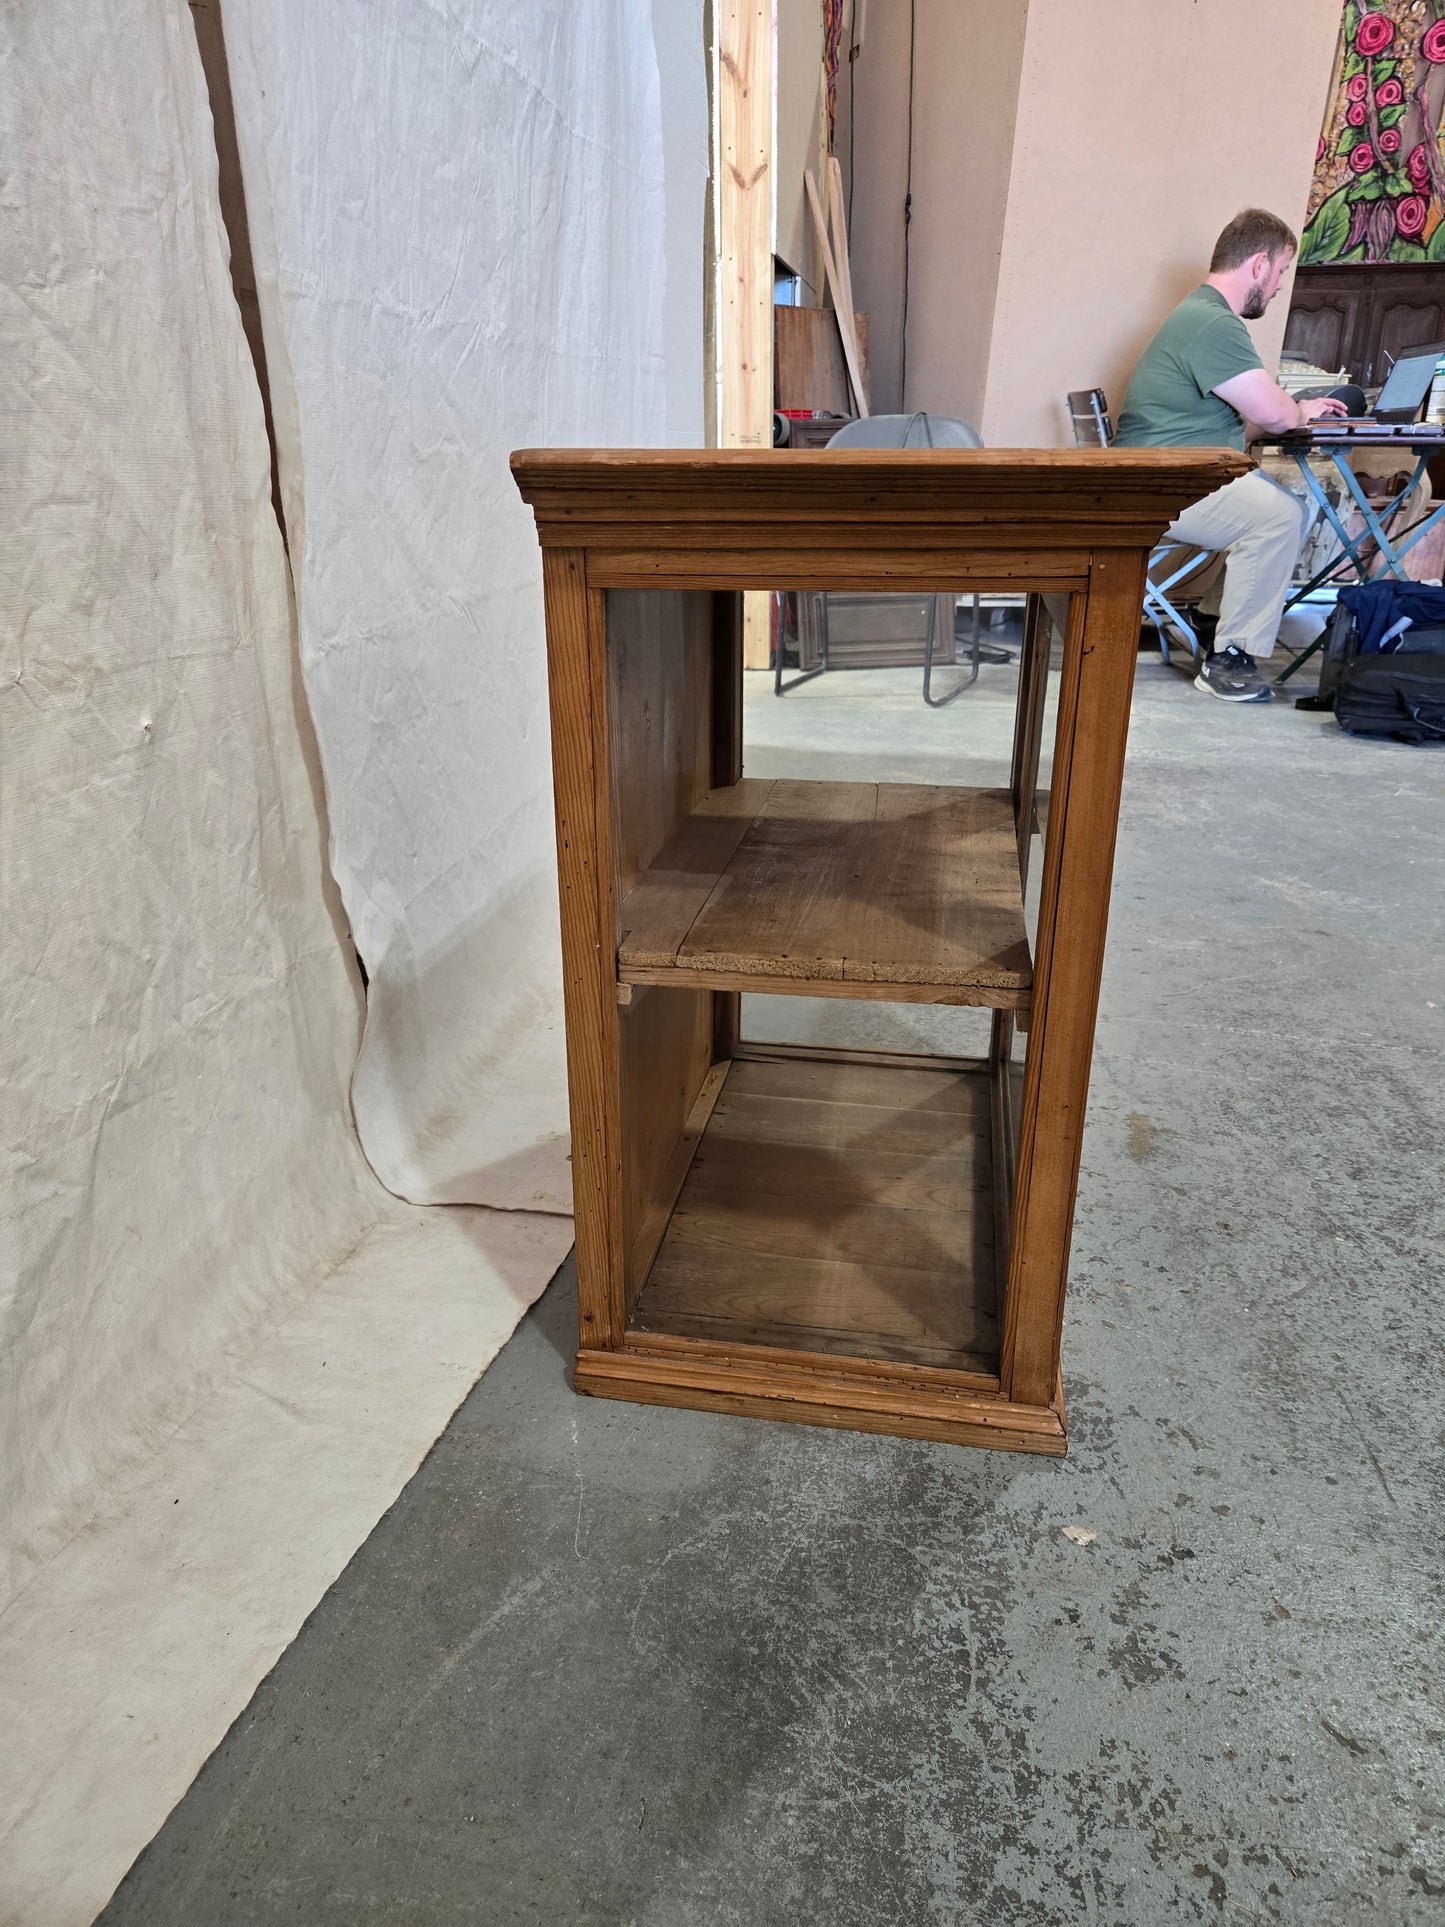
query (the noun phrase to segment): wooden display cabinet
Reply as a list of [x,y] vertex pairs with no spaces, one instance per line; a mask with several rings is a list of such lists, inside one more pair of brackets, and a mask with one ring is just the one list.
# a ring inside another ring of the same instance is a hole
[[[1226,450],[724,452],[525,451],[512,459],[543,548],[573,1153],[580,1330],[578,1392],[1051,1454],[1066,1450],[1059,1342],[1143,585],[1149,550],[1179,510],[1250,466]],[[749,779],[743,776],[739,592],[772,589],[1030,592],[1009,781],[995,788]],[[992,1012],[989,1052],[975,1059],[746,1043],[739,1034],[740,992],[971,1005]],[[1063,637],[1048,807],[1036,801],[1053,630]],[[1031,846],[1038,822],[1046,823],[1033,944],[1024,913]],[[1021,1074],[1014,1033],[1027,1031]]]

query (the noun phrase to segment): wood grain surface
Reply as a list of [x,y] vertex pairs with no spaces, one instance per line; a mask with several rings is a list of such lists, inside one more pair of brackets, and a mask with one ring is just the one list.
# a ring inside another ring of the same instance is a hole
[[714,1107],[649,1277],[633,1312],[630,1329],[886,1359],[978,1372],[996,1371],[998,1338],[995,1291],[989,1085],[987,1075],[889,1069],[865,1064],[734,1062]]
[[771,0],[716,0],[713,23],[717,43],[716,116],[719,167],[716,178],[718,241],[717,335],[721,394],[720,440],[727,446],[770,448],[772,399],[773,24]]
[[552,550],[543,555],[552,750],[580,1325],[583,1345],[621,1344],[625,1320],[625,1237],[622,1200],[622,1125],[615,967],[617,918],[606,704],[607,681],[604,597],[586,586],[585,557],[578,551]]
[[689,1122],[713,1067],[713,1010],[709,992],[639,989],[618,1020],[623,1143],[622,1200],[627,1302],[630,1307],[648,1271],[690,1163],[702,1124]]
[[828,231],[828,222],[821,203],[817,182],[809,168],[804,175],[806,194],[824,264],[826,280],[834,301],[835,319],[840,335],[854,409],[858,416],[865,418],[870,414],[869,400],[852,323],[853,309],[850,283],[845,269],[840,269]]
[[[869,450],[782,451],[727,448],[688,451],[522,450],[512,456],[512,470],[525,500],[532,504],[543,545],[587,546],[589,581],[597,584],[609,550],[665,561],[681,551],[749,556],[763,586],[812,586],[804,574],[778,572],[784,559],[803,563],[829,551],[840,560],[870,548],[901,563],[909,554],[953,550],[1030,551],[1035,558],[1059,551],[1105,547],[1150,548],[1181,509],[1253,467],[1246,457],[1225,449]],[[956,585],[947,577],[910,585],[943,590]],[[694,578],[701,587],[729,586],[704,574]],[[830,580],[818,586],[846,588],[846,581]]]
[[784,1357],[756,1360],[739,1347],[731,1357],[703,1351],[664,1357],[630,1346],[619,1351],[579,1351],[574,1370],[574,1386],[581,1393],[660,1405],[708,1409],[731,1414],[1059,1457],[1065,1454],[1067,1442],[1061,1406],[1028,1407],[962,1386],[952,1391],[885,1378],[849,1374],[841,1358],[833,1375]]
[[1059,546],[1032,553],[957,541],[870,539],[843,546],[835,529],[829,529],[825,546],[778,545],[764,528],[733,527],[719,532],[709,547],[696,546],[701,539],[689,529],[686,541],[666,549],[600,548],[589,558],[588,582],[599,587],[684,588],[701,584],[746,591],[814,589],[877,593],[901,591],[1005,593],[1034,590],[1074,593],[1086,588],[1090,551]]
[[1138,553],[1096,557],[1086,603],[1076,611],[1066,638],[1042,875],[1035,999],[1025,1070],[1008,1277],[1002,1375],[1009,1395],[1032,1405],[1052,1398],[1058,1379],[1065,1289],[1106,929],[1146,556]]
[[612,794],[613,843],[619,893],[627,891],[711,788],[713,762],[714,609],[711,594],[696,590],[642,591],[611,590],[606,593],[608,756]]
[[727,791],[712,791],[623,900],[619,965],[623,981],[643,981],[632,973],[675,966],[701,981],[711,972],[762,989],[823,981],[872,986],[974,990],[977,1003],[1025,1001],[1031,978],[1020,888],[1012,799],[1009,792],[928,786],[747,780]]
[[[781,306],[773,309],[775,337],[775,395],[778,408],[825,411],[846,418],[851,413],[848,379],[836,314],[829,309]],[[864,383],[868,382],[868,316],[854,313],[854,339]]]

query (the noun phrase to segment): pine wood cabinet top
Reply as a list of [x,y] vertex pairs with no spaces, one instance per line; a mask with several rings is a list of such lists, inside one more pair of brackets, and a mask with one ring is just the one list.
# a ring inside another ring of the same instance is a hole
[[1030,449],[847,451],[534,449],[515,452],[510,463],[521,494],[534,509],[541,546],[628,555],[685,551],[693,556],[747,550],[761,560],[799,551],[866,549],[884,544],[896,551],[1150,548],[1182,508],[1252,469],[1252,461],[1233,450],[1221,449]]

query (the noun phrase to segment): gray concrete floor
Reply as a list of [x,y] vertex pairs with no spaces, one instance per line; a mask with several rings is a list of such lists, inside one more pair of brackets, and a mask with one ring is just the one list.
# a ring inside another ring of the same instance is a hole
[[[1445,1688],[1441,1660],[1441,1041],[1445,1018],[1445,753],[1349,741],[1328,717],[1221,705],[1146,655],[1141,661],[1075,1242],[1065,1359],[1073,1442],[1066,1463],[577,1399],[567,1387],[575,1293],[566,1267],[254,1698],[102,1917],[111,1927],[284,1922],[846,1924],[1285,1923],[1348,1927],[1445,1922]],[[830,676],[780,701],[749,679],[750,767],[800,751],[819,772],[965,776],[1006,741],[1007,670],[948,710],[924,712],[912,673]],[[965,1018],[900,1006],[882,1011],[882,1041],[932,1040]],[[759,1016],[797,1028],[800,1007],[775,999]]]

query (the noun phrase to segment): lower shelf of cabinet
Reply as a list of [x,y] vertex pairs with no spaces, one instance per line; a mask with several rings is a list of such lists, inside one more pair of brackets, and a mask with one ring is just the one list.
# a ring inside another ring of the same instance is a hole
[[1007,1153],[993,1078],[985,1064],[947,1069],[776,1053],[731,1063],[618,1351],[585,1350],[577,1356],[576,1387],[591,1394],[1046,1453],[1064,1451],[1063,1407],[1019,1408],[1000,1397],[999,1366]]
[[997,1375],[999,1284],[993,1192],[992,1111],[989,1074],[806,1059],[734,1062],[727,1073],[630,1322],[634,1330]]

